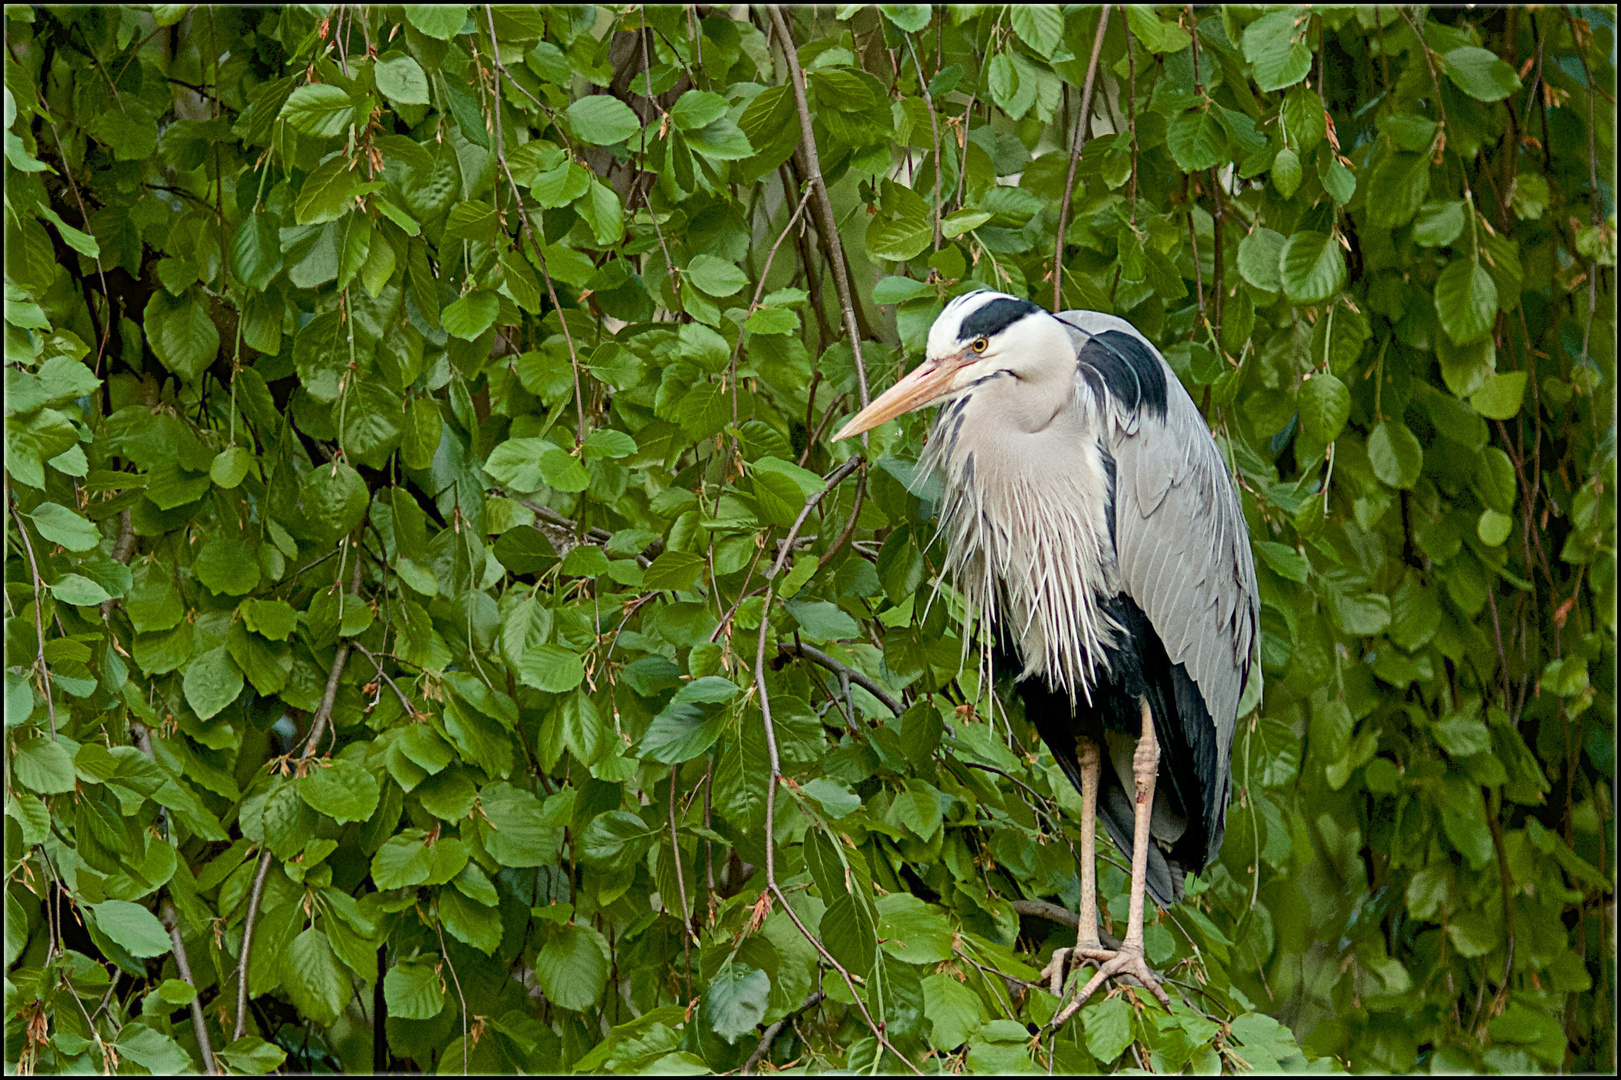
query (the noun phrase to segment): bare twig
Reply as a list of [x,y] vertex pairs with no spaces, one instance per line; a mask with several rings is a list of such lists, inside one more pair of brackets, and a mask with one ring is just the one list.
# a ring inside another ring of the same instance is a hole
[[[558,301],[557,294],[548,269],[542,245],[536,238],[521,195],[505,157],[501,123],[501,78],[497,78],[494,109],[496,130],[495,139],[497,159],[508,180],[518,211],[523,234],[529,238],[551,302],[558,315],[560,324],[571,362],[577,418],[576,448],[583,444],[586,434],[585,408],[581,382],[579,358],[565,314]],[[485,5],[486,16],[489,23],[492,41],[492,61],[499,76],[503,76],[515,86],[519,85],[506,70],[499,57],[499,49],[493,46],[495,35],[491,5]]]
[[806,181],[815,188],[819,196],[818,203],[828,258],[844,314],[844,319],[855,363],[861,405],[864,409],[869,402],[869,392],[859,330],[856,319],[855,298],[852,292],[832,203],[821,171],[806,94],[805,77],[799,66],[793,37],[779,5],[767,5],[785,57],[801,125],[802,147],[809,176]]
[[[246,1024],[248,989],[248,975],[253,932],[257,918],[264,883],[273,855],[267,846],[260,858],[245,919],[241,953],[237,969],[238,983],[237,1015],[233,1040],[243,1037]],[[330,718],[343,669],[349,653],[350,643],[345,641],[337,649],[322,698],[312,719],[310,730],[298,764],[300,773],[313,757]],[[352,573],[349,591],[351,595],[359,595],[362,576],[362,565],[357,542],[354,568]]]
[[778,642],[779,653],[786,655],[799,655],[821,666],[869,692],[897,716],[901,716],[905,711],[904,705],[882,686],[863,673],[846,665],[819,649],[802,643]]
[[836,469],[826,477],[823,489],[809,496],[791,528],[787,538],[784,542],[778,557],[766,575],[769,580],[776,579],[792,550],[793,542],[809,514],[819,503],[824,496],[835,487],[853,471],[862,465],[864,460],[860,455],[855,455]]
[[[816,949],[825,962],[835,969],[843,979],[865,1022],[881,1046],[893,1054],[915,1074],[922,1075],[921,1071],[891,1044],[880,1025],[874,1021],[849,972],[805,925],[790,905],[776,878],[773,828],[777,788],[782,778],[779,755],[766,680],[766,641],[770,627],[770,612],[776,582],[771,581],[767,588],[758,635],[755,662],[755,681],[761,709],[770,766],[767,790],[765,849],[767,887],[802,934]],[[773,8],[773,15],[779,22],[779,33],[784,35],[786,50],[791,54],[792,46],[778,12]],[[797,524],[786,539],[790,548],[797,532]]]
[[[166,897],[160,904],[158,913],[160,921],[170,933],[177,969],[181,979],[195,990],[196,986],[189,963],[187,952],[182,937],[177,913],[171,900]],[[194,995],[190,1007],[194,1030],[203,1060],[204,1072],[209,1075],[218,1075],[200,999]]]
[[1081,103],[1072,138],[1071,157],[1058,220],[1054,254],[1052,311],[1056,313],[1061,310],[1062,260],[1065,230],[1068,218],[1075,176],[1089,126],[1096,73],[1108,23],[1109,5],[1102,5],[1098,26],[1084,84]]
[[942,245],[941,168],[939,123],[930,91],[911,34],[906,32],[904,36],[918,74],[919,85],[925,105],[929,112],[931,124],[934,182],[933,250],[938,252]]
[[826,998],[823,991],[816,991],[807,997],[800,1007],[769,1026],[763,1034],[756,1049],[746,1061],[740,1071],[742,1075],[752,1075],[760,1061],[768,1054],[776,1036],[791,1018],[812,1008]]
[[462,1039],[463,1075],[468,1075],[468,1060],[469,1050],[467,1038],[467,1007],[458,975],[450,958],[445,945],[441,925],[443,918],[436,909],[435,914],[434,926],[441,950],[441,955],[446,967],[450,970],[460,1004]]
[[51,690],[49,669],[44,656],[45,642],[42,611],[43,597],[43,586],[31,540],[17,504],[15,490],[10,492],[10,505],[26,550],[32,577],[34,596],[35,618],[39,651],[38,663],[41,673],[41,681],[47,701],[52,741],[57,740],[57,728],[54,707],[54,698]]
[[[761,303],[772,264],[779,248],[796,224],[815,189],[815,185],[807,185],[805,191],[782,231],[770,248],[758,281],[755,292],[746,314],[752,316]],[[727,380],[731,395],[732,423],[734,429],[738,423],[738,404],[736,367],[745,336],[740,332],[736,343],[731,352]],[[738,448],[735,434],[733,440],[734,451]]]

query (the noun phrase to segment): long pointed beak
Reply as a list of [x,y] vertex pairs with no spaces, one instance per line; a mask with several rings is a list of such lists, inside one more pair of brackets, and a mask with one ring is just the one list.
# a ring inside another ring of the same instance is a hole
[[960,352],[938,360],[926,360],[847,422],[833,437],[835,441],[858,435],[896,417],[930,403],[948,391],[956,374],[962,365],[964,354]]

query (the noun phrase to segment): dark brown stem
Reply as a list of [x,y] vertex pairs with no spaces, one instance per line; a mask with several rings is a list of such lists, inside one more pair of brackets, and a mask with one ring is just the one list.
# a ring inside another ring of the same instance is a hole
[[801,126],[801,147],[809,174],[808,181],[817,191],[822,228],[828,251],[828,259],[841,305],[855,363],[861,405],[864,409],[869,402],[869,390],[856,314],[856,301],[851,288],[832,203],[821,171],[806,94],[805,78],[799,66],[794,40],[779,6],[770,4],[768,9],[786,59]]
[[814,647],[797,642],[793,643],[779,642],[778,649],[782,655],[799,655],[833,672],[868,691],[898,717],[905,713],[904,705],[887,690],[863,673],[842,663],[828,654]]
[[11,508],[27,553],[33,584],[35,615],[39,652],[38,662],[42,676],[41,680],[47,701],[52,741],[58,738],[53,696],[50,683],[50,672],[44,656],[45,646],[42,611],[43,595],[43,586],[31,540],[17,504],[15,492],[11,491],[10,500]]
[[911,34],[906,32],[904,36],[918,74],[920,91],[931,119],[932,148],[934,172],[934,207],[933,250],[939,252],[943,241],[941,218],[941,172],[939,123],[930,91]]
[[1100,12],[1099,23],[1084,83],[1079,113],[1076,118],[1072,141],[1070,162],[1058,219],[1053,271],[1053,301],[1051,310],[1055,313],[1061,310],[1062,260],[1065,230],[1068,220],[1076,171],[1089,126],[1096,71],[1099,61],[1107,27],[1109,6],[1103,5]]
[[[499,48],[492,48],[492,61],[498,73],[494,108],[496,129],[495,142],[498,161],[507,178],[518,209],[523,234],[527,236],[535,253],[537,266],[540,270],[547,289],[548,296],[557,314],[571,362],[577,418],[576,448],[583,444],[586,434],[585,405],[581,382],[579,358],[565,314],[559,303],[553,281],[550,276],[542,246],[535,236],[518,186],[513,178],[505,156],[501,125],[501,99],[500,88],[504,79],[523,89],[506,70],[499,57]],[[489,23],[493,43],[495,35],[490,5],[485,5],[486,16]]]
[[[267,846],[260,858],[245,919],[241,954],[238,966],[238,1000],[234,1039],[242,1038],[246,1026],[249,966],[253,931],[257,918],[264,882],[269,869],[272,853]],[[322,698],[312,719],[310,730],[298,764],[298,772],[301,776],[305,768],[314,756],[331,714],[343,670],[351,645],[346,641],[337,649]],[[358,596],[362,578],[362,565],[357,534],[355,560],[349,591],[351,595]]]
[[821,1002],[827,996],[821,991],[815,991],[805,1000],[799,1008],[770,1025],[762,1035],[757,1047],[744,1064],[740,1071],[741,1075],[753,1075],[758,1064],[769,1052],[774,1040],[788,1021],[793,1017],[810,1009]]
[[[177,913],[170,899],[166,898],[160,904],[158,913],[160,921],[169,932],[175,957],[178,974],[186,984],[196,988],[179,925]],[[210,1076],[218,1073],[199,997],[194,996],[190,1004],[190,1008],[194,1030],[202,1056],[204,1072]]]

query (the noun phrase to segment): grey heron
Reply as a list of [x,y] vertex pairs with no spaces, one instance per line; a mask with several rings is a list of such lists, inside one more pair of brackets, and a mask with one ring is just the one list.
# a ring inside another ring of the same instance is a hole
[[[1169,1004],[1143,953],[1144,893],[1166,908],[1183,896],[1185,872],[1198,873],[1215,858],[1222,842],[1238,704],[1250,677],[1260,615],[1256,576],[1238,493],[1200,413],[1153,343],[1120,317],[1085,310],[1052,314],[1024,299],[982,290],[952,299],[930,329],[925,360],[849,421],[834,438],[850,437],[924,405],[939,405],[923,461],[943,479],[940,529],[946,545],[945,564],[988,646],[992,636],[1012,644],[1026,714],[1082,798],[1080,932],[1075,950],[1059,950],[1050,967],[1056,994],[1067,957],[1098,962],[1098,972],[1053,1022],[1060,1023],[1111,975],[1131,976]],[[1098,935],[1094,832],[1098,817],[1132,865],[1128,929],[1118,951],[1103,950]]]

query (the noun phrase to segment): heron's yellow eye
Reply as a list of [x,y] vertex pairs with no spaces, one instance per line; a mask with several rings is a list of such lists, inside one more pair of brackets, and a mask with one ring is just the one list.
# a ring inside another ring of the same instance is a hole
[[984,353],[988,347],[988,342],[986,338],[980,337],[972,343],[971,348],[977,353]]

